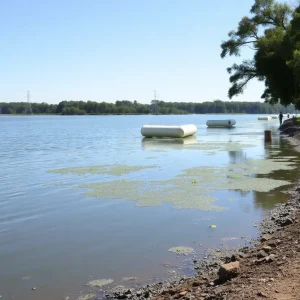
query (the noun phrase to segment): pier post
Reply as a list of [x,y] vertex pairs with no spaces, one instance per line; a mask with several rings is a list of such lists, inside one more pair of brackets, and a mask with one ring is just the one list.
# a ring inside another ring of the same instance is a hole
[[272,131],[271,130],[267,130],[264,132],[264,136],[265,142],[271,142],[272,140]]

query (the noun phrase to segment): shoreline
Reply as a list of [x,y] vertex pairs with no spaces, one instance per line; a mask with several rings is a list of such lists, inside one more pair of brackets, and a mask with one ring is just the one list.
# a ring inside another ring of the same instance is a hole
[[[144,299],[164,300],[171,299],[226,300],[255,299],[276,299],[280,300],[299,299],[300,291],[300,235],[300,181],[297,181],[296,186],[286,191],[290,196],[288,202],[276,205],[261,221],[259,225],[259,240],[254,240],[251,247],[246,246],[239,248],[224,249],[218,250],[217,254],[206,260],[194,261],[197,274],[189,278],[181,278],[174,282],[161,282],[145,286],[138,291],[128,290],[105,295],[104,299],[131,299],[135,300]],[[287,120],[278,128],[284,136],[294,147],[296,151],[300,152],[300,126],[293,124],[291,120]]]
[[144,116],[151,115],[166,116],[177,115],[175,116],[186,115],[235,115],[239,116],[240,115],[263,115],[261,116],[270,115],[277,115],[277,113],[272,114],[268,114],[262,113],[263,114],[251,113],[191,113],[171,114],[155,114],[147,113],[149,114],[141,113],[110,113],[112,114],[106,113],[96,113],[76,114],[71,114],[51,113],[47,114],[41,113],[39,114],[0,114],[0,117],[9,117],[7,116],[15,117],[19,116],[17,117],[24,116],[22,117],[43,116],[60,116],[64,117],[77,116]]

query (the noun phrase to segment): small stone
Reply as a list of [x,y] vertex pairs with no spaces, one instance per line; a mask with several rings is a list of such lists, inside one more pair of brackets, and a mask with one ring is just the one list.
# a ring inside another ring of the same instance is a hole
[[262,250],[268,253],[272,250],[272,247],[270,246],[266,246],[266,245],[262,247]]
[[260,298],[261,297],[267,298],[267,295],[266,294],[262,292],[258,292],[257,294]]
[[214,289],[214,293],[217,295],[222,293],[224,291],[224,287],[220,286]]
[[32,290],[36,290],[36,287],[32,287]]
[[265,242],[271,239],[272,239],[272,235],[268,234],[264,234],[261,239],[261,242]]
[[218,272],[220,282],[221,281],[226,281],[237,276],[239,272],[240,268],[240,263],[237,261],[222,265],[221,266]]
[[192,286],[195,287],[196,287],[200,286],[200,282],[194,281],[196,282],[193,282]]
[[187,291],[183,291],[178,294],[183,297],[184,296],[189,292]]
[[268,262],[273,262],[274,261],[276,256],[273,254],[268,255],[270,256],[265,257],[265,261]]
[[265,251],[261,250],[260,250],[257,255],[258,258],[263,258],[268,256],[268,255]]
[[287,218],[283,220],[280,222],[281,227],[282,226],[286,226],[292,224],[293,224],[293,220],[291,218]]

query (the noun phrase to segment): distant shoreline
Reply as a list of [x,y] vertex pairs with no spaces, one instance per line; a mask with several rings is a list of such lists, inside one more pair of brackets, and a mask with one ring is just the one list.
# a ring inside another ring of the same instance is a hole
[[201,114],[279,114],[279,112],[286,113],[299,113],[293,104],[286,107],[279,104],[272,105],[264,102],[252,102],[224,101],[218,100],[194,103],[190,102],[167,102],[159,100],[153,100],[148,104],[140,103],[136,101],[122,100],[118,100],[114,103],[89,101],[69,101],[65,100],[55,104],[49,104],[44,102],[40,103],[14,102],[0,102],[0,113],[4,114],[19,115],[28,114],[45,115],[146,115],[150,114],[155,115],[168,115]]
[[15,116],[22,116],[26,117],[35,116],[68,116],[66,117],[75,116],[151,116],[149,115],[156,116],[169,116],[174,115],[178,116],[183,115],[277,115],[276,113],[272,114],[262,113],[261,114],[255,113],[205,113],[187,114],[189,113],[183,114],[135,114],[131,113],[133,114],[69,114],[33,114],[29,115],[21,114],[0,114],[0,117]]

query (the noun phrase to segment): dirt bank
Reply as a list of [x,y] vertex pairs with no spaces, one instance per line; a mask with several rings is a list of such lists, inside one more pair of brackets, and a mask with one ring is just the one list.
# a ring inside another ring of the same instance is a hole
[[[153,299],[157,300],[176,299],[222,300],[261,299],[287,300],[300,299],[300,181],[298,187],[289,191],[290,199],[288,203],[277,205],[260,224],[261,237],[252,248],[246,247],[228,252],[220,253],[210,260],[206,261],[195,261],[195,268],[198,272],[197,276],[187,279],[183,278],[174,283],[161,283],[149,285],[138,291],[127,290],[105,297],[109,299]],[[281,131],[298,150],[300,150],[300,125],[295,124],[288,119],[280,128]]]

